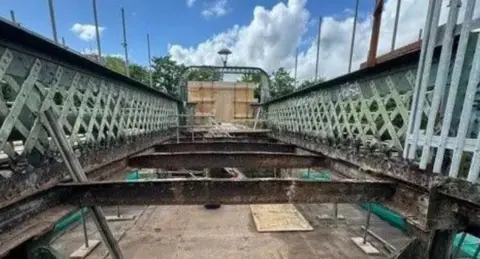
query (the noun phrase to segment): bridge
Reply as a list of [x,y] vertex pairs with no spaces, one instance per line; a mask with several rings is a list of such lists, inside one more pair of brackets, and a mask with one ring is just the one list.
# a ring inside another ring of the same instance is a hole
[[[224,132],[218,136],[207,136],[200,125],[191,125],[188,118],[193,117],[185,99],[178,99],[110,70],[51,41],[4,20],[0,20],[0,151],[0,257],[10,255],[19,250],[42,252],[41,247],[31,247],[37,239],[49,234],[58,220],[79,208],[87,207],[113,259],[124,257],[100,206],[131,205],[145,204],[150,205],[310,203],[346,203],[377,202],[401,215],[407,223],[411,242],[397,253],[397,258],[450,258],[455,234],[462,232],[480,236],[480,187],[478,183],[480,168],[480,142],[477,89],[480,81],[480,59],[479,20],[472,20],[472,12],[467,11],[460,25],[455,23],[459,8],[449,8],[449,19],[446,25],[437,27],[439,8],[430,7],[420,49],[401,48],[352,73],[274,99],[268,98],[268,79],[262,80],[262,100],[254,129]],[[274,174],[259,178],[255,169],[286,171],[296,168],[310,168],[327,166],[342,176],[331,181],[314,181]],[[182,175],[180,170],[191,169],[191,178],[160,179],[131,182],[118,180],[118,176],[134,168],[159,168]],[[222,67],[217,69],[223,73],[250,73],[252,68]],[[234,180],[229,178],[231,174],[244,177]],[[234,168],[251,169],[240,173]]]

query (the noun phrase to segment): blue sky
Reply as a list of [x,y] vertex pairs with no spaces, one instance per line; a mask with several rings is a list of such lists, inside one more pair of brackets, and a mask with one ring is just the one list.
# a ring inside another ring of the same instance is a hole
[[[146,44],[146,34],[150,33],[152,48],[152,55],[168,55],[168,44],[174,44],[189,47],[193,47],[217,34],[227,30],[235,25],[246,26],[252,21],[254,6],[262,6],[266,9],[270,9],[281,1],[275,0],[228,0],[223,7],[226,12],[220,16],[213,15],[206,17],[204,12],[220,0],[197,0],[189,7],[186,0],[97,0],[100,26],[105,28],[101,35],[103,52],[109,54],[122,54],[123,50],[120,44],[122,39],[120,9],[124,7],[126,12],[127,30],[129,45],[129,53],[134,61],[143,64],[147,63]],[[93,24],[92,0],[54,0],[58,33],[60,37],[64,37],[68,45],[72,48],[79,51],[96,48],[95,40],[86,41],[79,38],[71,29],[74,24]],[[27,28],[52,39],[47,0],[2,0],[1,16],[10,20],[10,9],[15,11],[17,21]],[[345,9],[354,9],[355,0],[311,0],[306,3],[305,7],[312,17],[318,15],[335,17],[341,19],[351,14]],[[361,0],[360,13],[365,14],[369,13],[373,6],[373,0]],[[317,27],[310,24],[306,33],[302,35],[302,39],[315,38]]]

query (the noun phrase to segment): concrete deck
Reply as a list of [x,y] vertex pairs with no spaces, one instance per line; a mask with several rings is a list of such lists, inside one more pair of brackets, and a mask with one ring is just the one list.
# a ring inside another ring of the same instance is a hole
[[[304,259],[315,258],[387,258],[387,253],[380,243],[369,236],[369,241],[375,245],[383,254],[378,256],[368,256],[359,250],[350,239],[357,236],[363,236],[359,226],[365,223],[366,212],[356,205],[339,205],[339,213],[346,216],[346,220],[338,220],[338,228],[332,228],[329,221],[321,221],[315,216],[331,212],[331,204],[296,205],[299,210],[315,229],[311,232],[260,233],[256,231],[248,205],[223,206],[217,210],[207,210],[200,206],[136,206],[120,207],[123,213],[138,215],[135,220],[119,222],[109,222],[116,238],[120,238],[120,246],[126,258],[132,259],[157,258],[280,258],[300,258]],[[59,252],[66,255],[71,253],[83,243],[82,227],[80,223],[69,230],[52,242],[52,246]],[[408,237],[372,214],[371,229],[397,248],[402,247],[408,241]],[[86,258],[92,259],[106,258],[106,249],[103,243]],[[102,240],[90,218],[87,222],[90,238]],[[104,208],[106,216],[115,214],[115,207]]]

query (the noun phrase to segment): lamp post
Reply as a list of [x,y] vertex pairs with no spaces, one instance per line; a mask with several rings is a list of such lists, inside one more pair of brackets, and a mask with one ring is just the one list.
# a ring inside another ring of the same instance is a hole
[[229,49],[225,48],[224,48],[219,51],[218,52],[218,53],[221,57],[223,64],[224,68],[225,67],[227,66],[228,56],[232,53]]

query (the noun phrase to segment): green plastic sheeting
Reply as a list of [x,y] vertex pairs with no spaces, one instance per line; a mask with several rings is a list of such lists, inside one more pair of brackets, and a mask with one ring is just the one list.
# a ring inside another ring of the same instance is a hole
[[[467,234],[462,244],[461,245],[461,251],[465,254],[469,256],[469,258],[471,258],[475,259],[479,258],[478,256],[475,258],[472,257],[474,254],[480,243],[480,239],[472,235],[468,234]],[[460,241],[463,234],[463,232],[458,234],[454,237],[454,242],[453,247],[457,247]]]
[[330,173],[329,171],[325,170],[321,171],[303,171],[301,174],[301,178],[303,179],[317,181],[329,181],[331,180]]
[[[67,228],[72,224],[77,221],[81,219],[81,210],[77,210],[77,211],[72,212],[65,216],[56,223],[54,228],[53,231],[55,233],[63,231]],[[83,208],[84,215],[86,215],[88,214],[88,210],[87,208]]]
[[[391,225],[403,231],[407,230],[406,229],[406,223],[403,217],[400,215],[390,210],[382,205],[378,203],[371,203],[371,212],[379,217],[383,220],[388,222]],[[360,206],[365,209],[368,209],[368,203],[364,203]]]

